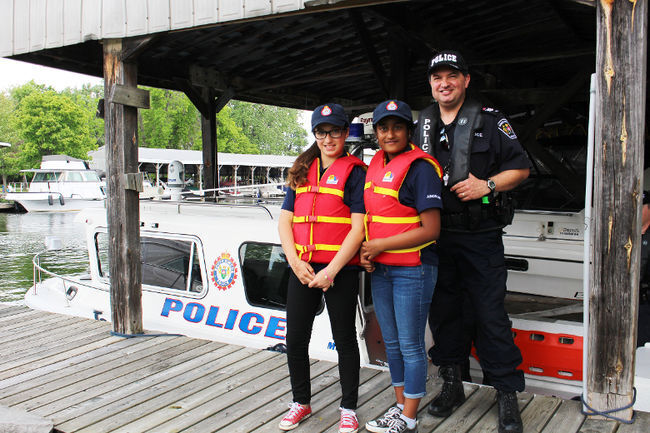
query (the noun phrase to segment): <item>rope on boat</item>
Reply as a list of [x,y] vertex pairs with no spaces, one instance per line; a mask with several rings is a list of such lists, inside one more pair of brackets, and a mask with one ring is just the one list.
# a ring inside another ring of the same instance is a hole
[[590,407],[587,403],[584,398],[584,394],[581,394],[581,403],[590,411],[586,411],[583,409],[581,409],[581,413],[588,416],[595,415],[599,415],[609,419],[615,420],[622,423],[629,424],[635,423],[636,411],[633,411],[632,417],[629,421],[609,414],[616,412],[624,410],[629,408],[633,406],[636,400],[636,395],[637,391],[635,387],[633,387],[633,395],[632,402],[620,408],[616,408],[603,411],[599,411]]

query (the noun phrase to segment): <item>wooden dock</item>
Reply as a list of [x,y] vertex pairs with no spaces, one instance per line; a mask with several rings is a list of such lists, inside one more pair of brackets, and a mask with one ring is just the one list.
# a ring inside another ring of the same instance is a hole
[[[56,432],[157,432],[279,432],[277,425],[292,399],[285,354],[177,336],[122,338],[110,335],[110,323],[35,311],[25,307],[0,304],[0,404],[19,409],[53,420]],[[636,423],[629,425],[610,421],[587,419],[580,413],[580,403],[552,397],[519,393],[519,403],[526,432],[593,432],[626,433],[650,431],[650,413],[637,413]],[[426,413],[426,405],[440,388],[440,380],[432,376],[419,416],[419,432],[495,432],[497,416],[494,389],[466,383],[467,402],[447,419],[434,418]],[[293,432],[337,432],[340,391],[336,363],[313,360],[312,369],[313,415]],[[387,372],[364,368],[361,372],[358,414],[361,423],[378,416],[395,402]]]

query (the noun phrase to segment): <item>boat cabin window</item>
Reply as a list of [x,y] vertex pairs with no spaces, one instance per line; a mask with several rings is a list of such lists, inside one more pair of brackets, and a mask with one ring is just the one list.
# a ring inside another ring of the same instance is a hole
[[62,173],[63,172],[36,172],[32,180],[32,182],[52,182],[52,181],[56,182],[60,177]]
[[287,289],[290,270],[287,264],[284,253],[280,245],[249,242],[240,245],[239,254],[246,297],[250,305],[284,310],[286,306]]
[[95,171],[82,171],[84,172],[79,172],[82,176],[84,181],[89,182],[98,182],[100,181],[99,177]]
[[[201,247],[196,239],[174,239],[145,236],[141,236],[141,259],[143,288],[160,289],[187,292],[197,294],[203,292],[205,281],[201,267],[201,258],[199,252]],[[108,248],[108,233],[98,232],[95,239],[100,276],[108,279],[109,273]]]
[[68,172],[65,180],[71,182],[81,182],[83,181],[82,176],[80,172],[79,172],[72,171]]

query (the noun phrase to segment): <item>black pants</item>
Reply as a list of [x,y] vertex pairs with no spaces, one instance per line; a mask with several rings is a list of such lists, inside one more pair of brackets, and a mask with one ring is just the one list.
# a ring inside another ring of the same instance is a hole
[[521,353],[514,343],[511,331],[511,324],[504,307],[507,272],[505,265],[504,253],[501,230],[472,233],[442,231],[438,242],[439,270],[437,283],[430,310],[429,321],[435,345],[429,352],[435,365],[463,364],[469,355],[468,343],[467,320],[463,320],[463,310],[464,296],[467,296],[471,305],[476,326],[475,343],[482,370],[492,385],[497,389],[503,391],[524,391],[524,379],[523,372],[516,369],[522,361]]
[[[359,272],[355,270],[342,270],[336,277],[334,287],[330,287],[324,294],[325,301],[330,319],[331,330],[338,355],[338,365],[342,392],[341,407],[348,409],[356,409],[358,395],[360,359],[356,335],[355,321],[359,279]],[[319,309],[324,292],[318,288],[311,288],[301,283],[292,271],[288,282],[287,302],[287,333],[286,338],[288,362],[294,401],[304,405],[310,403],[311,393],[308,348],[315,316]]]

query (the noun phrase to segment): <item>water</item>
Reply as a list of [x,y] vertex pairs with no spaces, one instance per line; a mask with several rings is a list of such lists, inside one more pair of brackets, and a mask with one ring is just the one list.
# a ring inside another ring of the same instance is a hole
[[63,248],[57,251],[48,251],[42,255],[41,263],[44,268],[59,274],[71,274],[87,272],[88,266],[88,259],[83,224],[74,222],[78,212],[68,212],[66,213],[26,213],[22,214],[0,213],[0,302],[23,303],[24,294],[33,284],[33,269],[32,260],[35,255],[46,250],[46,245],[45,241],[48,236],[53,236],[59,239]]

